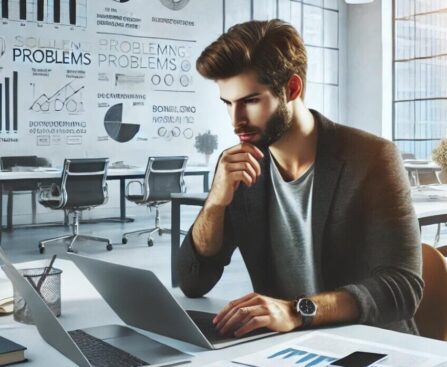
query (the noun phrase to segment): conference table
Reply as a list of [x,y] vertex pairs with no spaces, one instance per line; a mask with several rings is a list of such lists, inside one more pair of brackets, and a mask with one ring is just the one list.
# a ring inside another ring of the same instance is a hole
[[[0,171],[0,230],[2,227],[2,202],[4,187],[14,190],[14,187],[19,187],[23,185],[27,186],[41,184],[49,184],[55,182],[59,182],[61,175],[61,169],[53,168],[31,168],[26,171]],[[131,221],[131,219],[126,217],[126,207],[125,190],[126,180],[131,179],[140,179],[144,177],[145,173],[145,167],[117,168],[109,167],[107,174],[107,180],[111,181],[118,180],[120,184],[120,215],[117,219],[123,222]],[[187,166],[184,175],[187,176],[203,176],[203,191],[206,192],[209,190],[209,169],[205,167]]]
[[[58,318],[63,327],[67,330],[110,324],[124,324],[101,297],[75,265],[69,260],[58,259],[55,263],[56,267],[63,270],[61,283],[62,315]],[[373,343],[400,348],[410,351],[442,356],[447,362],[447,344],[444,342],[363,325],[350,325],[318,329],[326,334],[353,339],[367,344]],[[281,343],[288,342],[298,337],[307,335],[313,331],[300,331],[282,334],[214,351],[204,349],[190,344],[139,329],[137,330],[153,339],[192,355],[191,362],[184,366],[197,367],[203,367],[216,361],[229,361],[237,357],[252,353],[259,352]],[[62,366],[76,366],[70,360],[46,343],[39,334],[35,326],[22,324],[14,321],[12,315],[0,317],[0,331],[1,335],[27,347],[26,354],[28,361],[23,365],[33,367]],[[207,298],[189,299],[181,295],[178,289],[170,290],[183,308],[214,312],[220,309],[227,301],[218,299]],[[18,264],[19,268],[42,266],[45,262],[40,260],[26,263]],[[4,273],[0,270],[0,285],[4,284],[7,279]],[[228,366],[222,362],[215,366]],[[324,365],[318,363],[317,367]]]

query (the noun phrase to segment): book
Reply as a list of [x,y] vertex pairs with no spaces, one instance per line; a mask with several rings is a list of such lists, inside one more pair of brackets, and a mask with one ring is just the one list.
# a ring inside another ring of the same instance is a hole
[[27,348],[23,346],[10,340],[0,336],[0,366],[4,366],[9,364],[21,362],[26,360],[24,352]]

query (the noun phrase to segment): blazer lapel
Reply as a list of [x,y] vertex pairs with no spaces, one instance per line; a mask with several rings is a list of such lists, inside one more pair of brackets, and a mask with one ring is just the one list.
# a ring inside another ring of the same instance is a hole
[[337,156],[338,147],[336,125],[317,112],[311,110],[318,125],[318,136],[316,160],[315,165],[313,190],[312,207],[312,232],[315,249],[322,249],[322,242],[325,227],[334,194],[338,184],[340,175],[344,165],[344,161]]

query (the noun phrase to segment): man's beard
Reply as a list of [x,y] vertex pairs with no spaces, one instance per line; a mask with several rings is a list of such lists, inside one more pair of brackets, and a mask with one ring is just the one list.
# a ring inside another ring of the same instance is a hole
[[268,120],[266,124],[265,131],[255,127],[242,127],[235,130],[235,134],[246,133],[257,133],[260,135],[260,139],[252,144],[258,147],[263,148],[268,147],[280,139],[289,129],[291,125],[291,115],[287,109],[285,101],[281,99],[277,108],[273,113]]

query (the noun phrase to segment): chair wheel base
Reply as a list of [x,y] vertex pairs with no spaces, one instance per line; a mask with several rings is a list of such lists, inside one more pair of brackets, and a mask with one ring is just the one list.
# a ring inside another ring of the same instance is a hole
[[122,244],[127,244],[128,240],[127,238],[123,237],[122,240]]
[[107,244],[106,247],[107,251],[111,251],[113,248],[112,244]]
[[150,238],[147,242],[148,246],[151,247],[154,245],[152,238],[151,240]]

